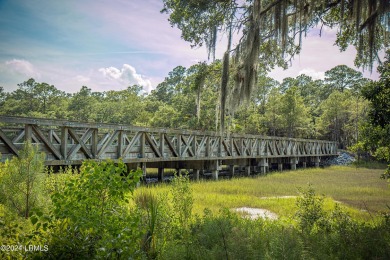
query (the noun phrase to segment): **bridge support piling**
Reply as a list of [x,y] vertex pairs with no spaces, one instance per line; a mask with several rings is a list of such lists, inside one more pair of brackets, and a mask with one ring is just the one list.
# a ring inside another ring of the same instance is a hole
[[158,169],[158,182],[163,182],[164,174],[164,168],[160,167]]
[[306,162],[302,162],[302,168],[306,169],[305,168],[307,167],[307,163]]
[[212,179],[214,180],[218,180],[218,178],[220,167],[219,160],[206,160],[208,161],[204,161],[204,165],[203,166],[205,170],[211,171]]
[[146,178],[147,170],[146,163],[141,163],[141,167],[143,175],[142,173],[142,181],[146,183]]
[[214,180],[218,180],[219,170],[219,163],[217,159],[214,163],[213,161],[213,166],[211,170],[212,170],[212,179]]
[[296,166],[298,162],[298,159],[294,157],[292,158],[290,158],[291,171],[292,170],[296,170]]
[[268,165],[268,160],[266,158],[262,158],[258,164],[258,165],[260,168],[260,173],[262,174],[266,174]]
[[214,180],[218,180],[218,170],[212,170],[212,179]]
[[278,165],[278,171],[283,171],[283,163],[279,162]]
[[296,170],[296,164],[292,162],[291,164],[290,162],[291,168],[291,170]]
[[248,176],[252,175],[251,174],[251,166],[249,165],[245,167],[245,174]]
[[194,180],[199,181],[200,171],[199,169],[193,169],[193,176]]
[[317,167],[317,169],[320,165],[320,157],[318,156],[317,155],[314,159],[315,167]]
[[235,171],[234,165],[229,165],[229,173],[231,177],[234,177]]

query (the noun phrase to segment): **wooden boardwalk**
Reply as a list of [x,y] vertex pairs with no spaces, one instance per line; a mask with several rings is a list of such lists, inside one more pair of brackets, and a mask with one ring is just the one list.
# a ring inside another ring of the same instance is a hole
[[99,160],[110,159],[116,160],[120,158],[131,167],[139,166],[163,169],[168,168],[181,169],[212,170],[214,178],[221,165],[240,165],[249,167],[260,167],[261,172],[265,172],[272,164],[276,164],[279,169],[287,164],[293,170],[298,165],[305,167],[309,164],[317,167],[322,157],[337,156],[337,143],[330,141],[249,135],[228,134],[222,135],[218,133],[197,131],[139,127],[128,125],[97,123],[86,123],[61,120],[0,116],[0,144],[1,162],[13,156],[18,156],[24,142],[28,141],[39,146],[40,150],[46,153],[46,165],[78,165],[87,159]]

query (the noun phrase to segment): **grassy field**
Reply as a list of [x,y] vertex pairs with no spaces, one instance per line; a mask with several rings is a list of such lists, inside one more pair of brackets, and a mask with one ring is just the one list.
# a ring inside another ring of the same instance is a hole
[[[300,195],[300,190],[306,190],[311,186],[317,194],[325,196],[325,207],[331,209],[337,201],[355,218],[361,220],[370,220],[383,211],[389,211],[390,201],[390,190],[389,183],[379,178],[384,169],[371,169],[362,167],[346,166],[332,166],[332,167],[281,172],[250,178],[240,178],[228,180],[195,182],[191,183],[194,199],[194,213],[201,214],[207,208],[215,212],[222,208],[231,208],[248,207],[268,209],[282,217],[290,217],[296,212],[295,197]],[[141,192],[148,188],[154,193],[164,196],[169,189],[169,185],[163,184],[149,188],[143,187],[136,192]]]

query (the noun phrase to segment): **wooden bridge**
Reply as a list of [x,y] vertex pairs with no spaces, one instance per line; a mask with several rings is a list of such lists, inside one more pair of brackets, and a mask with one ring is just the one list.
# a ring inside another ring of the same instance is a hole
[[264,173],[272,167],[281,170],[285,168],[294,169],[310,165],[318,167],[322,158],[337,155],[337,143],[329,141],[250,135],[226,134],[222,135],[218,133],[186,130],[180,130],[157,128],[148,128],[126,125],[98,123],[86,123],[61,120],[0,116],[0,144],[1,162],[19,154],[24,142],[28,141],[39,146],[40,151],[46,152],[46,165],[58,166],[62,165],[80,165],[83,160],[89,159],[98,160],[111,159],[116,160],[120,158],[127,164],[129,169],[142,167],[146,175],[146,168],[158,168],[158,175],[161,180],[164,173],[164,168],[183,169],[193,169],[197,179],[199,176],[199,172],[204,170],[211,171],[214,179],[218,179],[218,173],[222,165],[229,166],[229,170],[232,176],[237,166],[244,167],[246,173],[250,175],[253,171]]

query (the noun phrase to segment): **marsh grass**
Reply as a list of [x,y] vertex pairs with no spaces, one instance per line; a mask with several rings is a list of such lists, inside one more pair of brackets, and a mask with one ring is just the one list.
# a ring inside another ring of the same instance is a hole
[[[147,177],[156,178],[157,178],[158,174],[158,169],[156,168],[147,168]],[[164,169],[164,176],[172,176],[176,173],[176,169],[170,169],[166,168],[168,169]]]
[[[194,201],[193,213],[201,215],[206,207],[213,212],[218,212],[222,207],[231,209],[241,207],[263,208],[272,211],[282,218],[290,218],[297,210],[294,196],[300,196],[300,189],[305,189],[310,185],[317,194],[325,196],[324,207],[328,210],[334,208],[335,203],[339,203],[354,219],[366,221],[373,220],[380,212],[388,210],[387,205],[390,205],[390,188],[388,183],[380,178],[384,170],[352,166],[334,166],[325,168],[315,168],[293,171],[288,171],[249,178],[236,178],[229,180],[192,182],[191,187],[193,191]],[[142,187],[141,189],[151,189],[162,196],[169,190],[169,184],[162,184],[152,188]],[[285,198],[281,196],[293,196]]]

